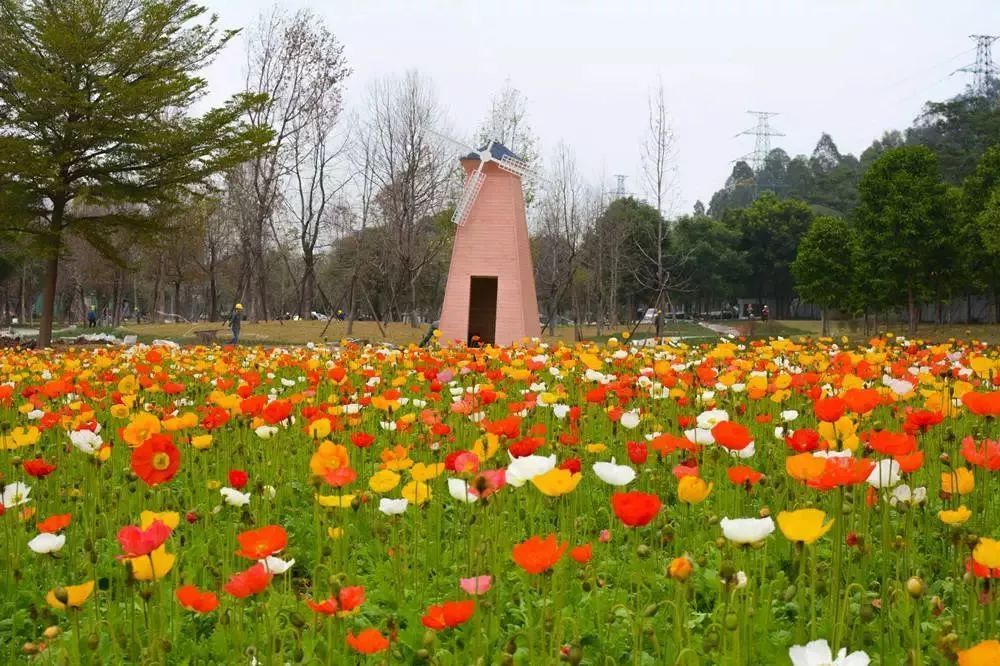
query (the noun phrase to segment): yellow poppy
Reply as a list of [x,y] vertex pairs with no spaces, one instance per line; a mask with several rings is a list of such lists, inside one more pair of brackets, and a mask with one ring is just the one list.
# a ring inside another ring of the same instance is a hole
[[115,404],[111,406],[110,411],[112,417],[119,419],[123,419],[128,417],[130,411],[128,406],[124,404]]
[[310,423],[307,428],[307,432],[310,437],[314,439],[323,439],[329,436],[332,429],[330,420],[325,418],[319,418]]
[[172,529],[176,529],[179,525],[180,515],[178,512],[167,511],[163,512],[156,512],[145,510],[140,513],[141,528],[146,529],[152,525],[156,520],[159,520]]
[[210,434],[202,434],[191,437],[191,443],[193,447],[200,450],[204,450],[210,448],[213,442],[213,436]]
[[495,434],[490,433],[481,438],[477,439],[473,444],[471,451],[478,457],[480,461],[484,461],[493,457],[499,449],[499,436]]
[[802,509],[794,511],[783,511],[778,514],[777,521],[779,527],[786,538],[793,541],[812,544],[829,531],[833,524],[833,518],[826,523],[826,514],[820,509]]
[[1000,541],[985,537],[981,537],[973,551],[973,559],[981,565],[993,569],[1000,568]]
[[167,553],[165,546],[160,546],[149,555],[125,560],[131,564],[132,576],[136,581],[151,581],[161,579],[171,571],[176,559],[176,555]]
[[327,531],[328,536],[333,540],[340,539],[344,534],[343,528],[339,527],[330,527]]
[[974,476],[967,467],[956,468],[953,472],[941,472],[941,483],[943,492],[950,494],[956,494],[963,495],[973,492],[975,485]]
[[441,474],[445,468],[445,463],[432,464],[428,465],[419,461],[413,465],[410,471],[413,480],[420,482],[425,482],[435,478]]
[[606,445],[602,443],[594,443],[586,445],[586,449],[589,453],[593,453],[595,454],[603,452],[607,449]]
[[316,499],[321,506],[329,508],[339,508],[343,509],[350,508],[355,497],[355,494],[347,494],[343,495],[316,495]]
[[47,603],[52,607],[58,609],[63,609],[67,607],[80,608],[91,595],[95,585],[95,581],[89,581],[79,585],[69,586],[54,589],[49,591],[46,597]]
[[153,434],[161,433],[161,422],[155,415],[145,412],[138,412],[125,427],[122,432],[122,437],[129,446],[134,448],[139,446]]
[[963,505],[954,510],[943,510],[939,511],[938,516],[943,523],[951,525],[959,525],[968,521],[972,515],[972,511]]
[[575,474],[566,469],[556,467],[543,474],[535,476],[531,479],[533,484],[544,494],[548,496],[560,496],[572,492],[577,486],[582,478],[582,474],[577,473]]
[[401,493],[402,497],[406,499],[411,503],[419,505],[425,503],[430,500],[432,493],[430,486],[426,483],[419,481],[412,481],[403,486]]
[[0,434],[0,450],[12,450],[34,445],[40,440],[40,430],[34,426],[25,427],[16,427],[11,430],[10,435],[5,437]]
[[958,666],[994,666],[1000,659],[1000,642],[994,639],[983,641],[972,647],[965,650],[959,650],[957,654],[958,658]]
[[400,475],[390,470],[381,470],[373,474],[369,481],[369,487],[374,491],[380,493],[385,493],[390,491],[396,487],[401,479]]
[[681,501],[690,504],[696,504],[705,500],[710,493],[715,484],[707,483],[699,477],[689,475],[681,478],[678,484],[678,496]]

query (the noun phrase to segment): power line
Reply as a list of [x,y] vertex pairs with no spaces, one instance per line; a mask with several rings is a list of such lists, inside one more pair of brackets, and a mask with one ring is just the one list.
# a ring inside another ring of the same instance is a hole
[[771,137],[786,135],[773,129],[770,124],[770,119],[778,114],[777,112],[757,111],[746,111],[756,117],[756,124],[751,128],[737,134],[734,138],[746,135],[755,137],[754,151],[743,156],[741,159],[748,162],[756,174],[763,170],[768,155],[771,149]]
[[973,75],[971,86],[973,93],[979,96],[988,96],[990,92],[992,81],[997,78],[998,70],[992,59],[991,46],[994,41],[1000,39],[1000,35],[983,35],[973,34],[968,37],[976,41],[976,61],[958,69],[953,73],[962,72]]

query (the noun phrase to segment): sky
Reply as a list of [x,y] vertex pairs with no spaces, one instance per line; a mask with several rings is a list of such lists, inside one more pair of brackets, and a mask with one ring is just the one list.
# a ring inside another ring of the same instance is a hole
[[[746,110],[775,111],[771,126],[785,135],[771,140],[792,155],[811,152],[822,131],[831,134],[842,153],[859,154],[886,130],[909,127],[925,100],[941,100],[960,92],[970,77],[953,71],[976,60],[973,33],[1000,33],[1000,3],[996,0],[664,0],[497,0],[313,0],[281,2],[289,12],[306,7],[321,17],[343,45],[352,72],[345,94],[347,107],[362,114],[365,94],[371,82],[415,69],[429,79],[459,138],[471,137],[487,113],[491,97],[509,81],[527,97],[528,119],[545,158],[560,141],[571,147],[580,170],[590,182],[614,189],[614,174],[626,174],[626,190],[644,197],[639,146],[647,120],[647,94],[661,80],[676,139],[674,214],[687,213],[698,198],[705,203],[722,186],[735,160],[753,150],[753,136],[735,136],[756,123]],[[211,88],[208,103],[219,103],[241,88],[245,44],[238,36],[205,72]],[[225,27],[246,27],[274,6],[274,0],[201,0]]]

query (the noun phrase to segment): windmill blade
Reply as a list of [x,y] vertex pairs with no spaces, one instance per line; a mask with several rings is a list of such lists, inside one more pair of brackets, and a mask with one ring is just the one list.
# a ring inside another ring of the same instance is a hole
[[465,153],[478,153],[478,150],[466,144],[451,137],[447,136],[429,128],[425,128],[426,132],[461,149]]
[[500,159],[497,163],[499,167],[522,178],[538,178],[538,174],[533,170],[527,162],[519,158],[506,155]]
[[455,212],[452,219],[453,223],[463,227],[486,178],[481,167],[471,173],[466,182],[463,192],[456,205]]

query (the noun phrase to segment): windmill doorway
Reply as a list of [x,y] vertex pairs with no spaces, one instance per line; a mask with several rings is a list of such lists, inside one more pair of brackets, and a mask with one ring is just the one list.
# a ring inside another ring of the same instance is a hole
[[490,344],[495,344],[498,278],[494,276],[488,277],[470,277],[470,291],[467,344],[470,346]]

